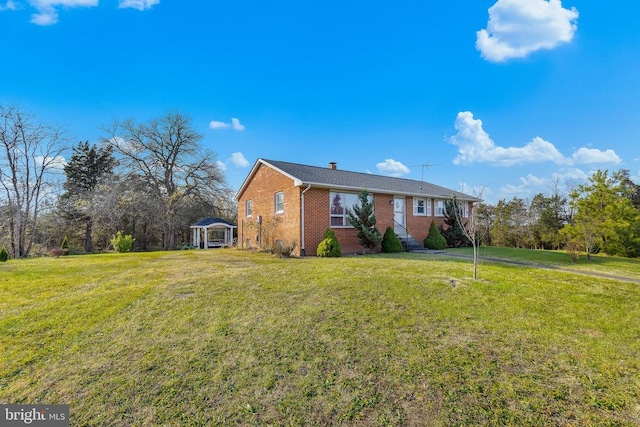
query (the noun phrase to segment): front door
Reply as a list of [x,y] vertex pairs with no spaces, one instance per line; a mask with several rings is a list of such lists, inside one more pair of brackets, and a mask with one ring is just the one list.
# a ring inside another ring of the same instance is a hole
[[405,197],[394,197],[394,230],[397,235],[403,236],[406,234],[405,221]]

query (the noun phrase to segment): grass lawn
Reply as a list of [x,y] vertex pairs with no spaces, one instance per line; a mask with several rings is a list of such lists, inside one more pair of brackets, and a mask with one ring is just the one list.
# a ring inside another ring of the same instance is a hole
[[[479,248],[479,254],[480,258],[502,259],[513,261],[520,261],[574,270],[584,272],[591,272],[608,274],[636,279],[640,279],[640,260],[617,257],[613,257],[602,254],[591,255],[591,260],[587,259],[585,254],[581,254],[577,262],[573,261],[568,254],[564,251],[535,250],[499,247],[487,247],[483,246]],[[457,248],[447,250],[453,254],[461,254],[472,255],[472,248]]]
[[[216,250],[82,256],[11,261],[0,266],[0,403],[70,403],[72,425],[430,425],[634,426],[640,424],[640,285],[514,265],[482,264],[477,282],[470,279],[472,266],[469,260],[414,254],[382,255],[338,258],[279,259],[268,255],[224,249]],[[605,257],[602,268],[615,269],[618,262]]]

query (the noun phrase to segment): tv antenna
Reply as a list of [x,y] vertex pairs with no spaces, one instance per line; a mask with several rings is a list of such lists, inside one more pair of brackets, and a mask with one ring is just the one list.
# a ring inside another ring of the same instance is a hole
[[420,167],[421,169],[421,181],[425,182],[424,181],[424,172],[425,168],[429,169],[431,167],[441,165],[439,164],[434,164],[430,162],[426,162],[426,163],[415,165],[409,166],[412,167]]

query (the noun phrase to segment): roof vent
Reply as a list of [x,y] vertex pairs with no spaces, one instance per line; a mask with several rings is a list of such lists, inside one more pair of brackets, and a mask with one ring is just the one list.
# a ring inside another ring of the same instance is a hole
[[329,169],[334,170],[338,169],[337,168],[337,163],[335,162],[330,162],[329,165]]

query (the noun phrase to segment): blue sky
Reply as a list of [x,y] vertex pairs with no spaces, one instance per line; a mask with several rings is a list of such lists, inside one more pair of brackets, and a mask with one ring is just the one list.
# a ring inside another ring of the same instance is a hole
[[64,126],[73,141],[98,142],[105,134],[101,129],[116,119],[132,118],[143,122],[175,109],[190,116],[206,147],[216,152],[231,187],[237,189],[258,157],[323,166],[334,160],[341,169],[421,179],[475,195],[483,187],[482,196],[491,203],[516,196],[527,199],[539,192],[549,193],[553,181],[563,190],[590,175],[595,169],[629,169],[636,182],[640,182],[640,32],[640,1],[544,0],[500,0],[457,2],[395,1],[265,1],[75,0],[0,0],[0,102],[18,105],[41,120]]

